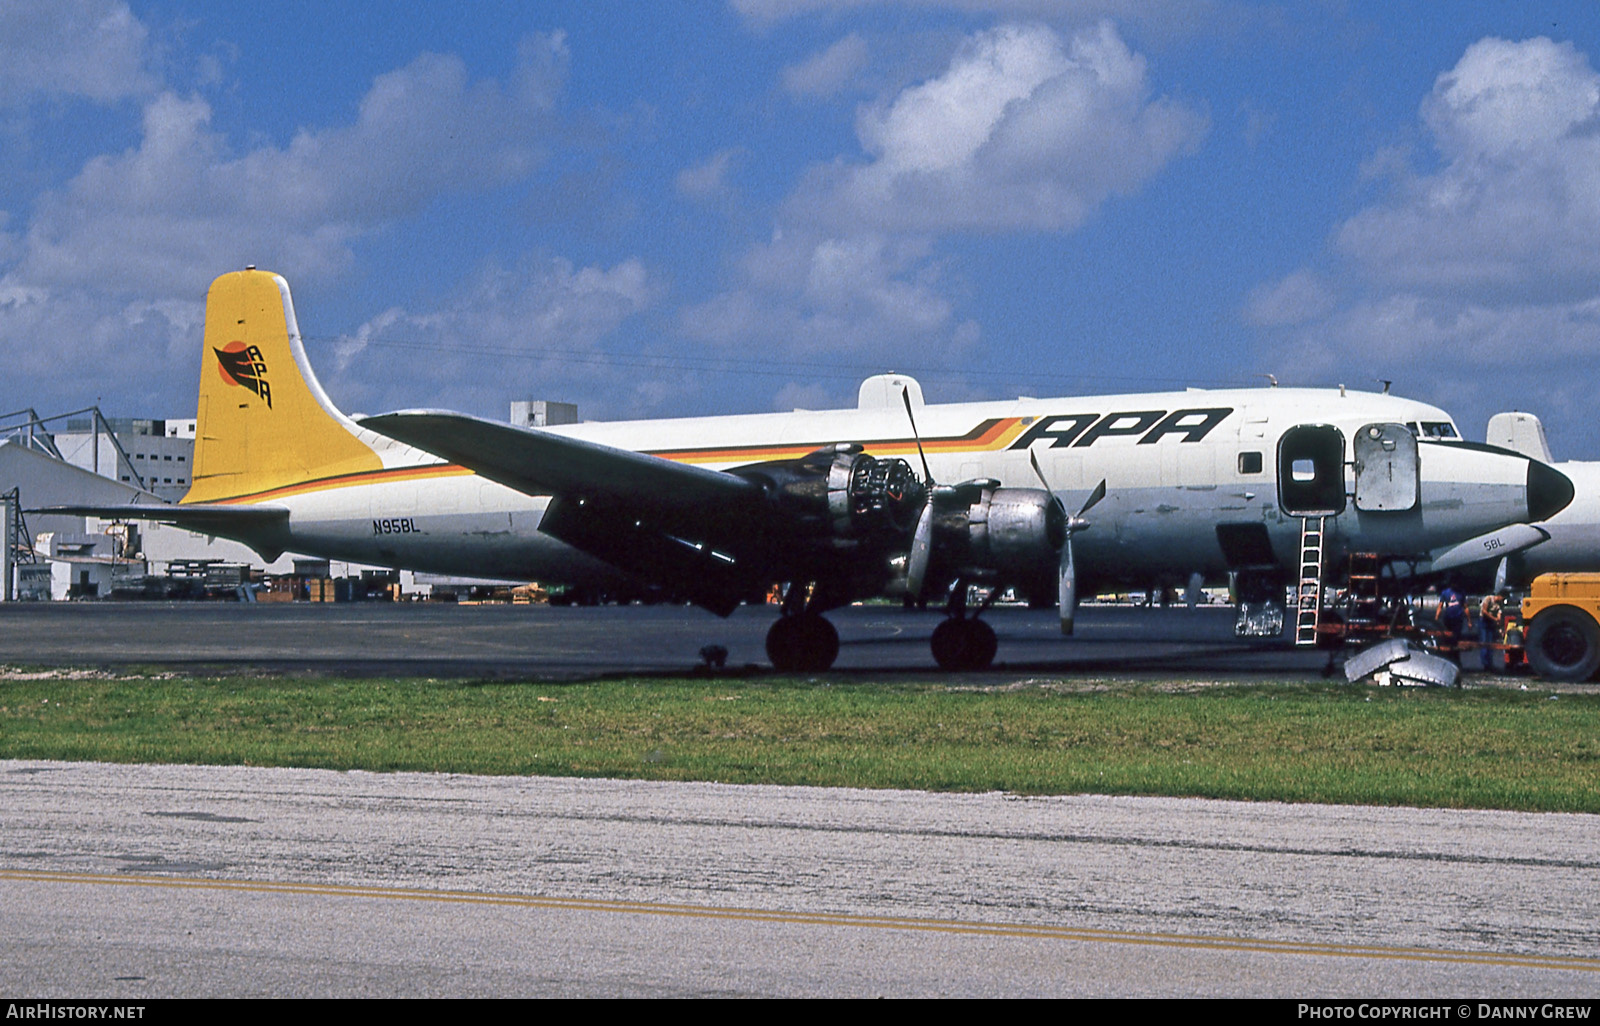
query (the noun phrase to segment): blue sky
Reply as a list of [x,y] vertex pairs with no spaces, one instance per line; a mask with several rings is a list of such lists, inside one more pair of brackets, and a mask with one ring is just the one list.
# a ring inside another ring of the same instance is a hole
[[1475,438],[1493,411],[1525,409],[1543,416],[1558,458],[1600,459],[1600,127],[1600,4],[1572,3],[1231,3],[1224,0],[727,0],[418,4],[0,1],[0,405],[55,412],[99,401],[111,416],[192,416],[204,292],[214,275],[252,263],[287,276],[312,359],[333,398],[351,412],[438,405],[501,418],[513,398],[574,400],[587,418],[693,415],[853,404],[856,380],[879,369],[917,373],[931,401],[1264,383],[1378,386],[1445,406]]

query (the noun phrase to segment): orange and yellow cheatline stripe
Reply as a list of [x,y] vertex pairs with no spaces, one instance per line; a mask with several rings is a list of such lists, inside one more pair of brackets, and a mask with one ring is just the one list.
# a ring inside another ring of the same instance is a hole
[[305,494],[369,484],[448,478],[473,475],[473,471],[460,465],[440,463],[420,466],[400,467],[331,475],[225,498],[210,500],[211,504],[223,505],[256,503]]
[[[758,444],[697,449],[647,450],[648,454],[682,463],[740,463],[787,459],[802,457],[832,442],[815,441],[780,445]],[[1022,432],[1024,424],[1020,417],[986,419],[964,435],[925,438],[922,442],[924,451],[931,453],[987,452],[1007,448]],[[913,455],[917,452],[917,440],[911,437],[860,442],[866,451],[878,456]]]

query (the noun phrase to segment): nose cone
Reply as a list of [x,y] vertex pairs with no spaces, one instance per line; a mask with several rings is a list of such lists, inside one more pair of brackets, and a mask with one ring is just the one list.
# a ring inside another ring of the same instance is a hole
[[1535,523],[1549,519],[1567,507],[1574,498],[1575,490],[1572,482],[1566,475],[1539,461],[1529,460],[1527,474],[1527,504],[1530,521]]

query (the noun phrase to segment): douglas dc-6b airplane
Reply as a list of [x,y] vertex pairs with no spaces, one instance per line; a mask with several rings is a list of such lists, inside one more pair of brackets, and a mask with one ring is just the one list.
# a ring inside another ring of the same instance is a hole
[[787,589],[766,647],[775,667],[811,671],[832,665],[839,641],[823,612],[880,593],[947,597],[947,617],[933,633],[934,655],[947,668],[985,667],[995,655],[995,632],[966,606],[970,584],[1006,588],[1058,597],[1064,633],[1071,632],[1078,592],[1198,573],[1213,581],[1237,571],[1242,591],[1265,596],[1281,633],[1284,585],[1300,579],[1313,552],[1317,576],[1342,551],[1406,554],[1452,566],[1505,555],[1545,540],[1535,527],[1572,501],[1573,485],[1546,463],[1507,449],[1464,442],[1441,409],[1386,394],[1283,388],[1217,390],[927,405],[915,380],[891,373],[866,379],[855,409],[523,428],[450,412],[404,411],[352,421],[332,404],[308,365],[285,280],[252,268],[217,278],[208,295],[191,490],[177,506],[71,507],[70,512],[110,518],[144,518],[242,541],[270,559],[285,551],[432,572],[597,585],[624,580],[664,586],[723,616],[776,583]]

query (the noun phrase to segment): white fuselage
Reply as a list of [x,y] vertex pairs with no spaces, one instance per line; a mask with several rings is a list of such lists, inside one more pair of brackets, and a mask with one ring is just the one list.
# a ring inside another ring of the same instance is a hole
[[[1211,390],[917,406],[914,413],[933,479],[941,483],[992,477],[1005,486],[1038,487],[1029,450],[1069,512],[1103,479],[1107,497],[1090,513],[1091,527],[1075,536],[1077,566],[1087,588],[1200,572],[1214,578],[1231,567],[1218,538],[1218,525],[1261,524],[1278,563],[1295,564],[1302,522],[1279,505],[1278,444],[1287,429],[1308,424],[1332,426],[1348,441],[1339,472],[1353,488],[1348,440],[1371,423],[1420,425],[1420,501],[1410,511],[1363,512],[1351,504],[1329,522],[1330,537],[1347,551],[1423,554],[1528,517],[1527,461],[1428,436],[1459,439],[1449,416],[1433,406],[1393,396],[1331,390],[1265,389]],[[366,430],[361,432],[397,479],[312,490],[271,499],[291,511],[286,550],[432,572],[573,583],[622,579],[625,574],[538,532],[548,499],[516,492]],[[916,446],[899,398],[892,403],[855,409],[574,425],[549,431],[719,470],[797,456],[832,442],[860,442],[872,456],[901,456],[918,466]]]

